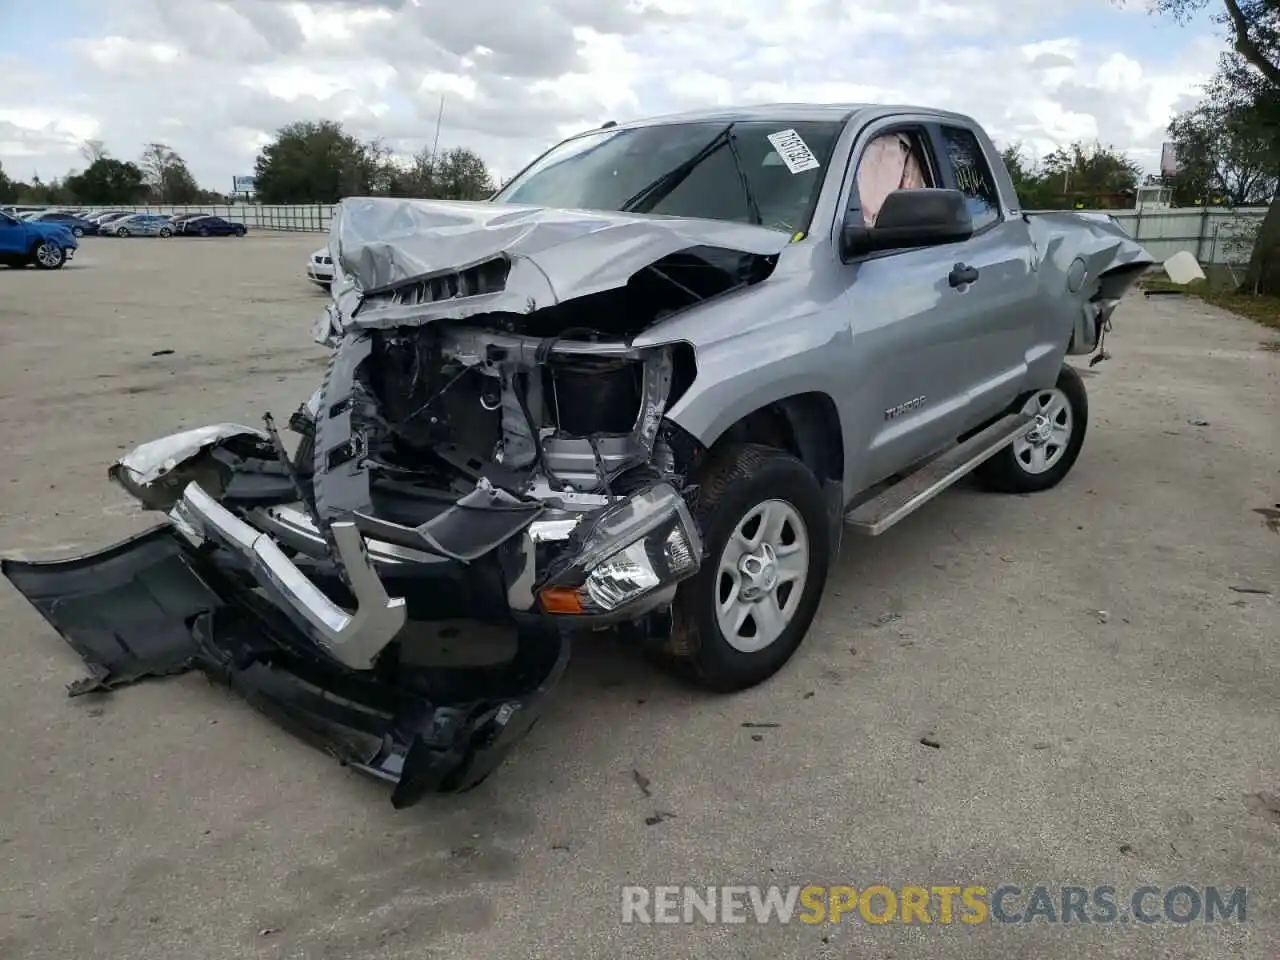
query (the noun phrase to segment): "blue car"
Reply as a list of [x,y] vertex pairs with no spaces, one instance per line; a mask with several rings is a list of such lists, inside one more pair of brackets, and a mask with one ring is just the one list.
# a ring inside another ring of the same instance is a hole
[[95,222],[77,214],[68,212],[43,212],[28,217],[26,222],[58,223],[68,227],[77,238],[87,235],[94,235],[98,233],[99,225]]
[[78,246],[77,238],[66,225],[58,222],[30,221],[21,220],[0,212],[0,264],[17,268],[32,264],[41,269],[51,270],[60,268],[72,258]]
[[178,226],[178,232],[185,236],[233,236],[242,237],[246,235],[247,231],[245,224],[227,220],[221,217],[209,215],[195,217],[183,220]]

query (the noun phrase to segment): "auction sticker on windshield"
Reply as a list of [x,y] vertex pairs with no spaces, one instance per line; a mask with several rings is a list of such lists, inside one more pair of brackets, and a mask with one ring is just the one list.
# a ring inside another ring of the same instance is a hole
[[796,174],[818,168],[819,162],[806,143],[794,129],[788,129],[768,135],[768,139],[792,174]]

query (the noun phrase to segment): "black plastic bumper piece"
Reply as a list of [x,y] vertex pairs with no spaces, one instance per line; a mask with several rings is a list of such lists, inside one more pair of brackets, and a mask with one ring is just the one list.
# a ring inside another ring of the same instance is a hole
[[261,596],[222,572],[212,558],[185,544],[167,527],[158,527],[98,553],[80,558],[47,562],[3,560],[0,570],[85,660],[91,676],[68,687],[72,695],[115,688],[144,677],[170,675],[196,669],[225,684],[263,712],[349,766],[393,783],[392,804],[400,809],[433,792],[460,792],[481,783],[531,727],[566,669],[570,640],[559,631],[539,626],[522,628],[515,658],[494,668],[427,668],[397,665],[394,646],[385,651],[375,671],[353,671],[327,656]]

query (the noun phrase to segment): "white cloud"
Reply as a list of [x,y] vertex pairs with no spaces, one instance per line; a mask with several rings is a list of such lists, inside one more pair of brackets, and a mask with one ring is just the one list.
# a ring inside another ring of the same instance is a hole
[[[1018,0],[575,0],[469,0],[464,4],[433,0],[115,0],[95,6],[105,20],[87,37],[29,58],[0,55],[8,82],[0,90],[0,160],[12,176],[50,176],[82,164],[78,144],[87,137],[102,138],[115,156],[134,157],[149,140],[162,138],[185,156],[198,178],[213,187],[251,169],[255,154],[277,128],[297,119],[338,119],[361,137],[379,137],[395,148],[412,152],[431,142],[442,94],[445,104],[441,146],[471,145],[501,173],[510,173],[566,133],[618,119],[738,102],[841,100],[923,103],[974,115],[1002,142],[1017,139],[1041,154],[1073,139],[1100,139],[1153,166],[1167,122],[1212,72],[1223,41],[1129,12],[1140,1],[1062,0],[1050,7]],[[67,83],[66,59],[77,82]]]

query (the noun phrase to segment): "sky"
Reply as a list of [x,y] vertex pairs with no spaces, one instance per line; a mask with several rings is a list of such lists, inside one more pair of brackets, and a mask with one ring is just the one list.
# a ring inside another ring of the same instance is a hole
[[197,180],[207,188],[230,191],[233,176],[252,174],[255,155],[281,126],[297,120],[335,119],[360,138],[378,138],[405,155],[431,146],[443,98],[440,147],[466,146],[480,153],[499,177],[507,177],[560,138],[602,123],[712,106],[774,102],[909,102],[975,116],[1002,145],[1018,140],[1033,157],[1078,139],[1113,145],[1154,173],[1170,117],[1194,104],[1226,44],[1221,28],[1203,19],[1183,26],[1148,13],[1145,0],[696,0],[57,0],[0,0],[0,163],[11,179],[50,178],[83,168],[83,141],[101,139],[112,157],[136,159],[147,142],[164,142],[184,157]]

